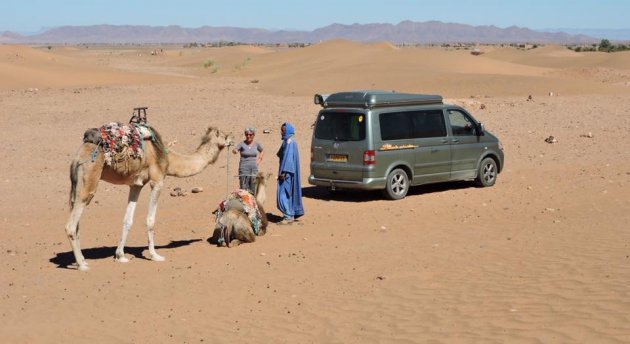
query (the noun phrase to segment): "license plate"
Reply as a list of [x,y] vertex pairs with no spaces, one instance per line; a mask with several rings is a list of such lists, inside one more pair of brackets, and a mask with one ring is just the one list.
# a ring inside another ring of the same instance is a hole
[[332,162],[339,162],[346,163],[348,160],[348,156],[346,155],[333,154],[329,154],[328,156],[327,154],[327,161]]

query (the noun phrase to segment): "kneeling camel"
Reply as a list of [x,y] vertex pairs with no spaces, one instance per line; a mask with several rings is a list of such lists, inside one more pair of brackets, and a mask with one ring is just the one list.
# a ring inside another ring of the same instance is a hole
[[[243,193],[248,197],[253,196],[256,204],[258,215],[257,224],[252,223],[251,214],[248,214],[243,204],[245,200],[239,198],[226,200],[223,204],[225,209],[221,213],[217,208],[217,217],[216,226],[213,234],[212,241],[217,243],[221,242],[229,247],[233,246],[237,246],[243,243],[255,242],[255,237],[265,235],[268,224],[268,220],[263,205],[266,199],[266,181],[270,178],[271,173],[258,172],[255,178],[255,196],[244,190],[239,190],[231,195],[236,195]],[[249,209],[250,213],[256,209]]]

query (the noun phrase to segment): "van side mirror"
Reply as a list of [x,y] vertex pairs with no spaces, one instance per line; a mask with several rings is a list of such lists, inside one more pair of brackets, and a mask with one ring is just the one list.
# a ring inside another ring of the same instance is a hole
[[326,102],[327,99],[330,94],[315,94],[314,97],[314,103],[319,105],[323,107],[327,107],[328,106]]
[[477,135],[480,136],[484,136],[485,134],[485,127],[483,123],[479,122],[478,124],[477,122]]
[[323,105],[324,101],[323,96],[319,94],[315,94],[314,97],[314,103],[319,105]]

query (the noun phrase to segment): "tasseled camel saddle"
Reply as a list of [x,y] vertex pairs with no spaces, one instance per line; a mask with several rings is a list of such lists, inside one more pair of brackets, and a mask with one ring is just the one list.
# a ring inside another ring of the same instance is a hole
[[121,163],[125,163],[130,159],[139,159],[143,157],[144,145],[144,140],[155,140],[153,131],[146,121],[146,107],[142,108],[135,108],[132,116],[128,124],[123,124],[119,122],[112,122],[104,125],[98,128],[92,128],[85,131],[83,139],[83,142],[92,143],[102,148],[106,164],[119,170]]

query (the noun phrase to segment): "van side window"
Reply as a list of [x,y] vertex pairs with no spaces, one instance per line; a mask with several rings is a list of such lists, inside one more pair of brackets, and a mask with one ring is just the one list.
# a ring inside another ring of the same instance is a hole
[[426,111],[413,111],[389,113],[380,113],[379,120],[381,131],[381,140],[393,140],[418,138],[442,137],[446,136],[446,126],[444,116],[442,110],[430,110]]
[[443,111],[441,110],[431,110],[427,111],[421,111],[413,112],[412,120],[413,124],[414,137],[419,138],[442,137],[446,136],[446,128]]
[[452,109],[448,109],[449,120],[451,125],[451,129],[454,136],[473,136],[477,135],[476,125],[470,117],[464,113],[458,110]]
[[361,113],[343,113],[330,111],[322,113],[318,116],[315,134],[316,138],[325,140],[346,141],[361,141],[365,139],[365,116]]
[[390,140],[396,140],[412,138],[412,129],[410,112],[395,112],[391,113],[381,113],[379,116],[379,121],[381,134],[381,138],[383,141]]

